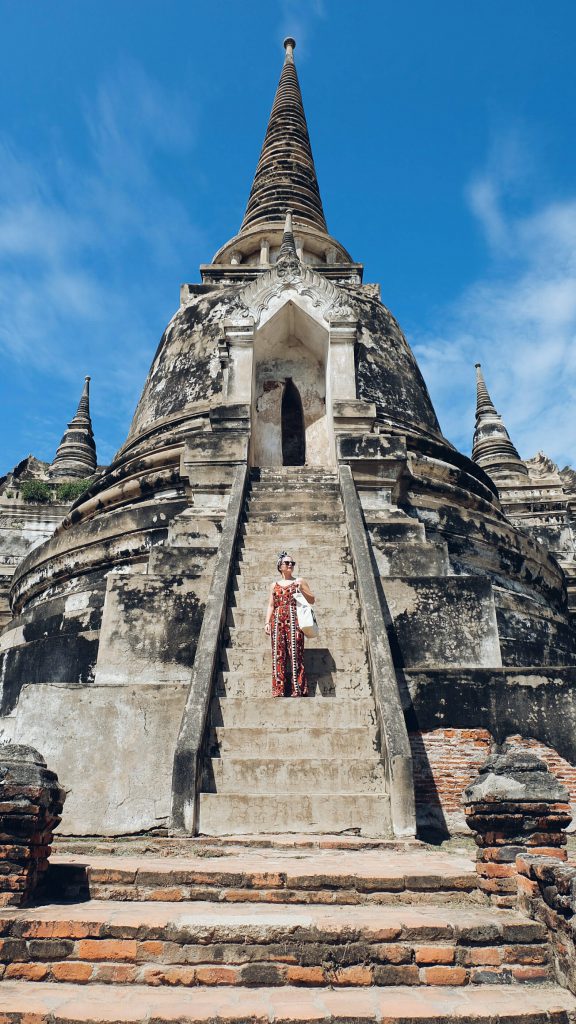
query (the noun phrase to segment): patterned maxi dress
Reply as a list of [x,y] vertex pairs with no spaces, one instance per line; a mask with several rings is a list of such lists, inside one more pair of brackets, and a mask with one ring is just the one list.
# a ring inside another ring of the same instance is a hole
[[303,662],[304,642],[304,635],[298,626],[294,595],[299,583],[295,582],[283,587],[276,582],[273,589],[273,612],[271,625],[272,659],[272,693],[275,698],[287,695],[286,691],[288,668],[290,664],[291,674],[289,695],[293,697],[308,696],[308,686]]

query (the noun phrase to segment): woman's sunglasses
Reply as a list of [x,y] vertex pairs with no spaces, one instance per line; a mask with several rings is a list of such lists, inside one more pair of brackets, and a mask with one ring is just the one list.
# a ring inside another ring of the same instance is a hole
[[293,561],[285,560],[281,563],[284,565],[292,567],[295,566],[296,563]]

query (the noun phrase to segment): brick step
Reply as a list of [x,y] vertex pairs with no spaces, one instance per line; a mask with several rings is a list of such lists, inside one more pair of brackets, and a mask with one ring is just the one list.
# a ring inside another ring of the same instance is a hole
[[[366,666],[353,673],[338,671],[315,675],[309,670],[308,656],[305,651],[304,661],[307,671],[310,696],[318,700],[348,697],[352,699],[370,697],[372,692]],[[269,650],[266,659],[262,659],[259,669],[248,675],[243,671],[226,671],[218,673],[214,691],[215,695],[230,698],[263,698],[271,696],[271,664]]]
[[196,902],[185,907],[175,903],[133,903],[92,901],[69,907],[56,905],[2,913],[3,955],[8,962],[4,978],[34,981],[72,981],[159,985],[282,985],[415,986],[531,983],[552,981],[545,926],[514,914],[490,909],[425,906],[413,907],[245,905]]
[[[343,672],[348,675],[358,671],[366,671],[367,657],[362,645],[355,644],[350,650],[328,649],[324,641],[324,646],[316,648],[307,647],[304,657],[305,671],[316,679],[334,673]],[[223,649],[221,653],[221,671],[243,672],[246,677],[269,671],[270,645],[266,649],[266,654],[261,651],[256,652],[252,643],[251,648],[232,647]]]
[[282,793],[305,794],[310,791],[312,779],[315,793],[349,793],[380,794],[386,791],[386,778],[383,765],[375,755],[372,759],[340,758],[337,762],[330,758],[287,759],[283,760],[272,758],[239,758],[211,759],[205,767],[202,789],[206,792],[245,793],[259,794]]
[[[303,724],[290,727],[279,726],[275,732],[261,727],[214,727],[211,732],[210,756],[228,755],[245,756],[248,751],[251,757],[299,758],[312,754],[316,757],[344,756],[371,757],[376,753],[370,730],[365,727],[320,728]],[[298,699],[271,698],[283,704],[289,700],[294,704]],[[293,830],[298,831],[297,825]]]
[[[473,862],[465,856],[432,852],[414,840],[409,842],[365,840],[355,836],[294,836],[274,837],[274,846],[252,846],[254,842],[262,843],[262,837],[244,839],[141,839],[97,841],[96,848],[100,853],[86,851],[86,844],[61,839],[56,847],[68,851],[52,854],[50,870],[50,895],[59,901],[74,899],[172,900],[202,900],[234,902],[350,904],[428,901],[485,901],[477,886],[477,877]],[[143,844],[157,850],[157,854],[140,852]]]
[[352,1022],[398,1024],[491,1024],[503,1020],[510,1024],[572,1024],[576,1019],[576,998],[560,986],[524,988],[519,1001],[518,991],[509,986],[495,985],[488,992],[480,986],[454,987],[320,988],[308,991],[296,986],[273,987],[197,986],[193,995],[178,988],[92,984],[88,991],[80,985],[47,983],[39,987],[16,981],[7,981],[2,984],[1,1008],[6,1021],[12,1024],[42,1024],[51,1020],[63,1024],[92,1024],[96,1021],[135,1024],[152,1021],[156,1024],[236,1024],[240,1021],[268,1024],[348,1024]]
[[268,1024],[322,1024],[329,1021],[333,1024],[370,1024],[385,1021],[389,1024],[491,1024],[499,1020],[512,1024],[572,1024],[576,1019],[576,998],[559,986],[524,988],[521,1001],[515,988],[498,985],[491,987],[488,999],[486,990],[478,986],[459,988],[448,987],[322,988],[307,991],[297,986],[272,987],[198,986],[193,995],[178,988],[94,984],[86,991],[81,985],[47,983],[41,986],[8,981],[2,984],[1,1010],[9,1024],[42,1024],[51,1020],[63,1024],[92,1024],[96,1021],[136,1024],[151,1020],[156,1024],[236,1024],[240,1021]]
[[[257,795],[199,793],[199,832],[206,835],[244,834],[253,832],[280,833],[295,831],[305,833],[318,833],[352,831],[367,836],[391,836],[389,795],[323,793],[299,794],[297,800],[283,792],[272,795]],[[287,745],[285,737],[297,732],[301,739],[293,738],[294,755],[301,756],[305,749],[327,757],[340,755],[340,746],[344,746],[343,755],[358,752],[351,742],[335,744],[333,740],[334,731],[330,733],[317,730],[292,730],[284,735],[279,732],[270,735],[278,740],[279,757],[293,756],[292,752],[284,752]],[[234,749],[240,754],[250,748],[237,735],[249,730],[229,730],[234,737]],[[347,732],[366,734],[361,729]],[[266,753],[273,754],[274,750],[268,749]]]
[[317,702],[312,699],[300,703],[296,700],[280,700],[267,695],[257,700],[249,700],[238,698],[214,698],[211,704],[210,713],[211,724],[216,727],[235,728],[253,728],[274,730],[292,728],[320,728],[324,729],[361,728],[375,723],[375,713],[374,702],[370,697],[357,699],[337,698]]

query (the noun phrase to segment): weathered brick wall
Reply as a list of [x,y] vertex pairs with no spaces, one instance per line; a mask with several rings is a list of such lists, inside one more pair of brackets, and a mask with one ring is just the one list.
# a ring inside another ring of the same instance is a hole
[[[507,738],[506,743],[512,748],[516,747],[532,752],[543,760],[552,774],[565,785],[570,794],[570,803],[573,816],[576,821],[576,767],[564,759],[552,748],[543,744],[537,740],[530,738],[525,738],[519,735],[514,735]],[[574,821],[571,830],[575,828]]]
[[409,734],[414,766],[418,828],[432,828],[450,832],[467,830],[461,803],[462,792],[477,774],[479,769],[491,753],[492,737],[486,729],[465,729],[447,728]]
[[[454,832],[467,831],[461,801],[463,791],[476,775],[479,769],[492,752],[493,742],[490,732],[485,729],[466,729],[448,728],[409,733],[414,767],[418,828],[430,828]],[[544,761],[552,774],[567,787],[570,793],[572,813],[576,822],[576,768],[563,758],[553,749],[534,739],[513,735],[505,741],[512,747],[531,751]]]

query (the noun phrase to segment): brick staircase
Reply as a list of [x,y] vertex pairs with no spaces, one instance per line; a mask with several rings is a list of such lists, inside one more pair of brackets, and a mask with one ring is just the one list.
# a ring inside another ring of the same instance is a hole
[[285,1021],[487,1022],[505,1021],[511,1024],[576,1022],[576,999],[554,983],[544,927],[513,911],[489,907],[477,889],[473,864],[463,853],[442,854],[418,844],[376,843],[365,849],[361,840],[270,837],[254,846],[229,840],[188,840],[177,857],[159,844],[155,854],[60,853],[52,858],[51,903],[22,910],[4,909],[0,915],[0,950],[5,967],[0,985],[0,1020],[5,1024],[61,1024],[108,1021],[187,1022]]
[[[260,479],[253,479],[239,551],[225,643],[221,653],[222,667],[211,709],[212,733],[204,770],[199,815],[201,833],[213,835],[240,834],[248,832],[354,832],[369,836],[390,835],[390,809],[383,766],[380,759],[374,702],[371,692],[365,642],[359,626],[359,606],[336,475],[320,470],[296,467],[260,471]],[[321,631],[319,638],[306,641],[305,661],[310,685],[310,698],[301,700],[275,699],[271,696],[271,642],[263,630],[269,583],[278,577],[275,560],[283,547],[297,559],[296,574],[307,577],[316,595]]]

